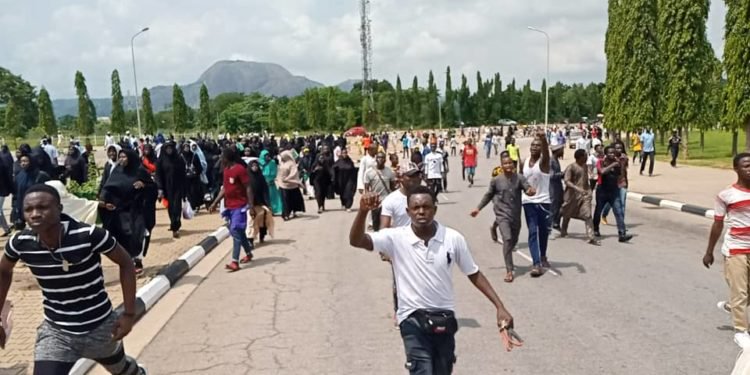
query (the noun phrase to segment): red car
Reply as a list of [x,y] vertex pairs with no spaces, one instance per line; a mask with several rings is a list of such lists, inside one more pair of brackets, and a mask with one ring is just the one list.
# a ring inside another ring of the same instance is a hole
[[367,132],[365,128],[361,126],[356,126],[351,128],[344,133],[344,136],[350,137],[357,136],[364,136]]

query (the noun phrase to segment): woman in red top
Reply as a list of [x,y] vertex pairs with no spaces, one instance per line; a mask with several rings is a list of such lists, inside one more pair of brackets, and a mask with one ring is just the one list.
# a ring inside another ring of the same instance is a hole
[[144,144],[143,150],[142,163],[144,167],[150,174],[154,174],[156,171],[156,160],[157,160],[152,144]]
[[463,165],[465,169],[466,174],[470,182],[469,187],[472,187],[474,182],[474,177],[477,165],[477,148],[474,146],[472,138],[469,138],[466,142],[463,152],[462,159],[463,157]]

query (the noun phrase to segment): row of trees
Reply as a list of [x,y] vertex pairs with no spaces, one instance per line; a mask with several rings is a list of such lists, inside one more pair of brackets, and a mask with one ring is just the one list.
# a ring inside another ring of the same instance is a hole
[[[750,3],[746,1],[727,0],[726,39],[723,63],[718,60],[707,38],[706,31],[709,9],[709,0],[635,0],[626,3],[620,0],[609,0],[609,24],[606,37],[607,75],[604,105],[607,127],[618,130],[628,131],[650,127],[662,132],[678,128],[688,137],[690,128],[700,130],[702,148],[704,131],[720,124],[722,128],[732,130],[734,135],[733,150],[736,154],[737,130],[744,128],[750,130],[750,68],[746,62],[750,52]],[[750,148],[750,131],[745,145]]]
[[[465,124],[495,124],[501,119],[511,119],[524,123],[543,122],[545,81],[537,92],[528,80],[522,87],[517,87],[515,79],[504,86],[499,74],[495,73],[492,79],[484,80],[480,72],[476,72],[476,88],[472,93],[466,75],[461,75],[460,87],[453,89],[449,66],[446,70],[446,83],[443,92],[438,88],[433,73],[429,71],[426,88],[421,86],[418,77],[414,76],[408,89],[403,87],[401,78],[397,76],[395,86],[386,80],[368,82],[373,89],[375,109],[370,108],[369,99],[362,97],[360,82],[348,93],[333,87],[313,88],[296,97],[272,97],[255,94],[226,93],[211,99],[205,84],[200,88],[200,103],[197,111],[186,104],[182,88],[174,84],[171,109],[154,114],[149,90],[144,87],[141,97],[141,123],[144,132],[153,134],[160,130],[172,130],[182,132],[191,130],[240,132],[268,130],[276,132],[291,131],[339,131],[359,123],[374,127],[387,124],[396,128],[419,127],[432,127],[442,124],[447,127]],[[9,86],[26,88],[21,95],[14,93],[0,99],[6,103],[3,129],[13,136],[23,136],[30,128],[37,126],[46,134],[56,134],[58,127],[73,127],[73,131],[85,136],[93,133],[97,122],[96,108],[89,96],[84,75],[76,71],[75,80],[79,117],[56,119],[48,92],[42,87],[37,98],[31,85],[6,71],[13,81]],[[602,109],[603,84],[568,85],[559,82],[550,88],[550,120],[556,122],[568,121],[577,122],[584,117],[594,118]],[[120,134],[135,127],[136,117],[134,111],[125,111],[118,70],[113,70],[111,77],[111,91],[112,109],[107,130]]]

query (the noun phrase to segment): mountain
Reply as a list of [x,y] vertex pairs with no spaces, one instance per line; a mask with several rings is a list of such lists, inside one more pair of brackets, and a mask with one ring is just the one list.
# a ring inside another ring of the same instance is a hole
[[336,85],[336,87],[345,92],[351,92],[351,91],[354,87],[354,85],[359,83],[363,80],[359,79],[349,79]]
[[[199,104],[199,93],[201,85],[205,83],[212,98],[223,93],[258,93],[280,97],[286,96],[290,97],[300,95],[308,88],[323,87],[321,83],[313,81],[303,76],[296,76],[278,64],[254,62],[236,60],[234,61],[220,61],[215,63],[204,72],[200,76],[195,82],[181,86],[187,104],[196,109]],[[170,108],[172,101],[172,85],[163,85],[150,88],[153,110],[157,112]],[[52,101],[56,116],[77,115],[77,99],[60,99]],[[111,98],[94,98],[93,100],[98,116],[108,116],[111,112]],[[126,109],[133,108],[134,97],[127,97],[124,104]]]

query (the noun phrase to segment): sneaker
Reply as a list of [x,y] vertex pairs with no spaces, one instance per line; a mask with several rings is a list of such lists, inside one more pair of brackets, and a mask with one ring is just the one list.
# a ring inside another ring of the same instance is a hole
[[145,367],[144,367],[140,365],[138,367],[138,375],[148,375],[148,372]]
[[604,225],[609,225],[606,217],[604,216],[602,216],[601,219],[601,223]]
[[497,233],[495,228],[491,226],[490,229],[490,235],[493,242],[498,242],[498,238]]
[[249,254],[245,256],[240,260],[240,263],[244,264],[248,263],[252,261],[253,257],[251,254]]
[[601,237],[601,233],[598,231],[594,231],[594,236],[597,237]]
[[231,262],[224,267],[231,272],[234,272],[240,270],[239,264],[235,261],[233,261]]
[[592,239],[588,241],[588,244],[596,246],[601,246],[601,242],[600,241],[595,239]]
[[717,308],[718,308],[726,313],[731,313],[731,309],[728,302],[726,301],[719,301],[717,304]]
[[738,346],[744,350],[750,348],[750,335],[746,332],[736,332],[734,335],[734,341]]
[[530,273],[530,276],[534,278],[536,278],[541,277],[544,273],[543,269],[540,267],[537,266],[533,267]]
[[178,239],[176,238],[180,238],[180,234],[179,230],[177,230],[173,232],[173,238]]
[[633,237],[633,235],[624,235],[620,236],[618,241],[622,243],[624,243],[630,241]]

